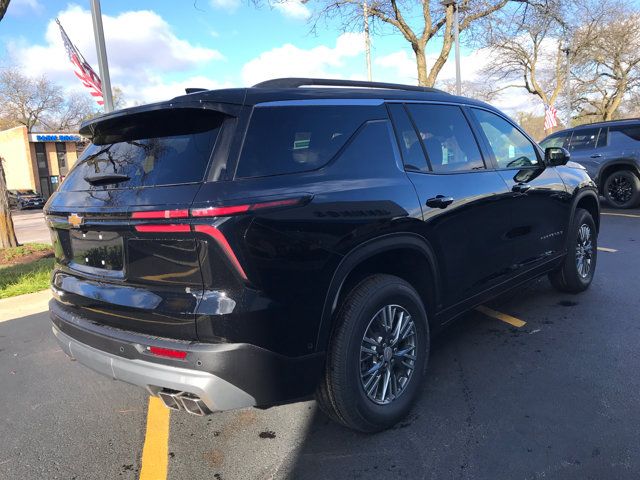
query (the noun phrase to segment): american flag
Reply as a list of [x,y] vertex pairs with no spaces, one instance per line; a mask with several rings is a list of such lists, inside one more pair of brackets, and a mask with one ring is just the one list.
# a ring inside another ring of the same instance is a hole
[[60,29],[61,34],[68,57],[73,66],[74,73],[80,80],[84,86],[88,89],[99,105],[103,106],[104,102],[102,92],[102,86],[100,78],[70,40],[59,20],[55,19]]
[[544,129],[549,130],[557,126],[557,122],[556,118],[557,114],[557,110],[551,105],[547,105],[545,108],[545,118]]

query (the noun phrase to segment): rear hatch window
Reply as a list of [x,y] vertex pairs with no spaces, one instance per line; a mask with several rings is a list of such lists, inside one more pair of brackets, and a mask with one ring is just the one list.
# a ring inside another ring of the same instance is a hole
[[91,143],[82,154],[77,164],[67,177],[61,187],[61,191],[82,191],[100,189],[120,189],[184,184],[202,182],[205,176],[210,157],[225,116],[216,112],[192,110],[181,112],[172,111],[170,115],[156,112],[147,119],[139,118],[135,124],[119,125],[96,132]]

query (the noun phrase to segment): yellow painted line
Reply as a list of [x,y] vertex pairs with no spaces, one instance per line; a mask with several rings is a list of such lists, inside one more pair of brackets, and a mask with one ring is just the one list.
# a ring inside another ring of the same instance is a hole
[[149,401],[145,439],[142,456],[140,476],[139,480],[166,480],[168,467],[168,447],[170,411],[159,398],[150,396]]
[[615,213],[604,212],[601,212],[601,215],[616,216],[632,218],[640,218],[640,215],[636,214]]
[[610,248],[604,247],[597,247],[597,250],[600,251],[612,253],[616,253],[618,250]]
[[482,305],[475,308],[475,310],[488,316],[492,317],[509,324],[515,327],[520,328],[527,324],[525,322],[512,316],[491,309]]

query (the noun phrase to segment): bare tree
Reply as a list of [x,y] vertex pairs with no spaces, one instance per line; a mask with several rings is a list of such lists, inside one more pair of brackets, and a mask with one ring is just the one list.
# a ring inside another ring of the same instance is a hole
[[493,61],[484,69],[484,73],[491,79],[490,83],[497,86],[495,92],[511,88],[520,88],[538,97],[546,105],[554,106],[565,85],[567,56],[565,52],[571,51],[561,39],[566,36],[555,5],[534,7],[531,14],[523,21],[511,15],[502,15],[488,26],[487,42]]
[[18,69],[7,69],[0,72],[0,116],[10,119],[19,125],[25,125],[30,132],[47,113],[58,110],[64,101],[61,88],[51,83],[43,76],[37,79],[33,79],[24,75]]
[[[401,1],[397,0],[373,0],[367,4],[367,11],[373,23],[377,22],[385,26],[389,26],[400,34],[410,45],[415,55],[418,84],[425,86],[433,86],[451,51],[453,44],[454,1],[446,4],[440,0]],[[527,4],[532,0],[457,0],[460,17],[460,32],[470,29],[480,21],[509,5],[519,6]],[[362,0],[317,0],[322,5],[315,16],[316,25],[321,18],[339,18],[344,29],[360,29],[364,13]],[[437,58],[430,68],[427,64],[426,48],[429,42],[439,36],[443,41]]]
[[618,5],[615,9],[609,10],[609,20],[598,25],[596,29],[590,32],[578,31],[576,36],[585,38],[588,46],[577,60],[575,68],[575,88],[574,101],[579,117],[591,117],[595,120],[610,120],[614,118],[623,101],[628,94],[640,86],[640,14],[623,5]]
[[77,128],[81,121],[95,113],[95,108],[90,96],[72,93],[65,96],[62,88],[49,80],[44,76],[34,79],[23,74],[17,69],[11,68],[0,71],[0,126],[7,128],[24,124],[30,132],[36,127],[51,130],[68,130]]
[[9,206],[4,168],[4,159],[0,156],[0,247],[3,248],[15,247],[18,245],[13,222],[11,211]]
[[0,0],[0,21],[2,20],[8,8],[10,1],[11,0]]

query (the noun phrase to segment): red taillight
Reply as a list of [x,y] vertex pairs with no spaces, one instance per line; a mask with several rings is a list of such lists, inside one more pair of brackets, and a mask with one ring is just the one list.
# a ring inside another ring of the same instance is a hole
[[187,218],[189,215],[189,211],[186,209],[180,209],[176,210],[147,211],[132,212],[132,218],[137,219],[156,219],[183,218]]
[[191,215],[194,217],[210,217],[229,216],[264,209],[300,205],[309,197],[300,197],[302,198],[297,198],[247,204],[237,205],[233,206],[215,207],[200,208],[191,210]]
[[207,225],[195,225],[195,231],[206,234],[214,239],[222,249],[227,257],[231,262],[236,270],[243,279],[247,281],[247,277],[234,252],[223,234],[215,227]]
[[136,231],[143,233],[183,233],[190,232],[190,225],[186,224],[185,225],[177,224],[167,224],[165,225],[137,225],[134,227]]
[[157,356],[169,358],[180,359],[185,359],[187,355],[187,352],[178,350],[163,348],[161,347],[151,346],[147,347],[147,351],[152,354]]
[[240,213],[244,213],[248,211],[251,205],[236,205],[238,206],[218,207],[209,207],[207,208],[193,209],[190,214],[194,217],[208,217],[227,216],[234,215]]

